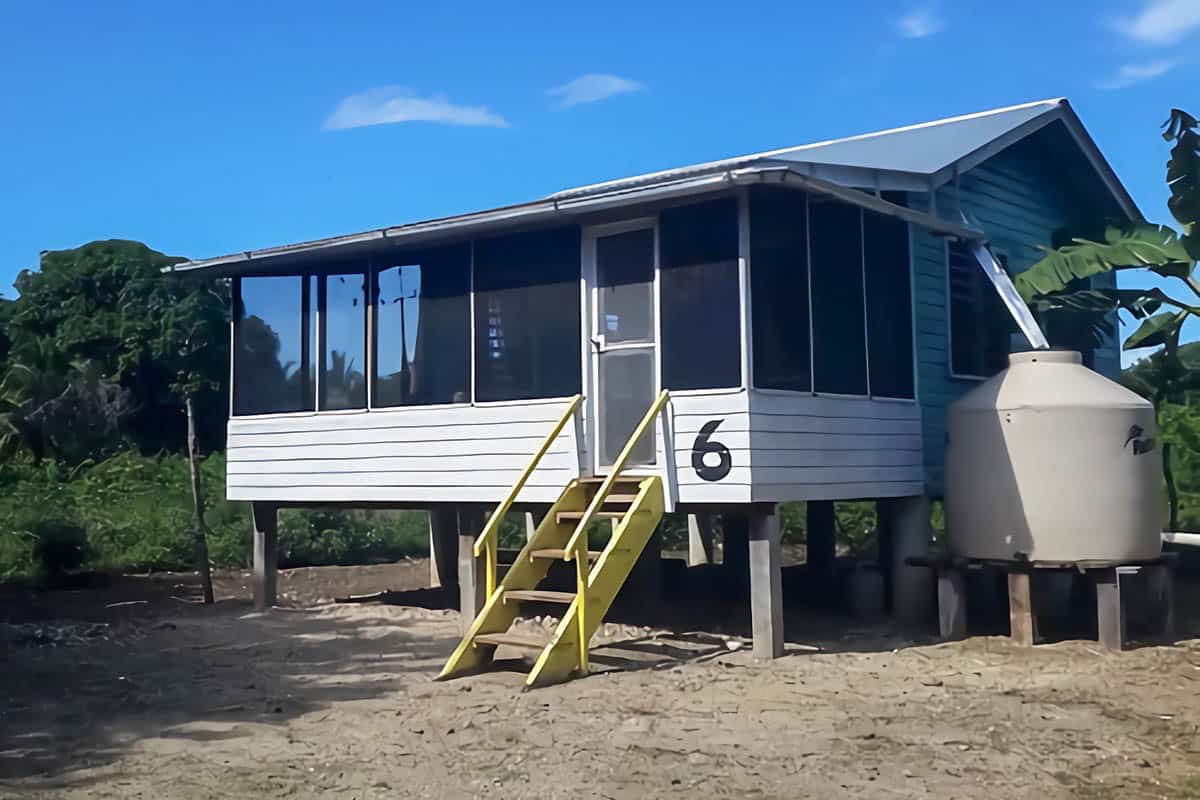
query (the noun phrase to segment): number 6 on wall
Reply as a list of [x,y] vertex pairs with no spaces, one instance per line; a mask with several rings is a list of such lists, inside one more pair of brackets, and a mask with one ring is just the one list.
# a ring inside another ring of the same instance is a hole
[[[724,420],[718,419],[708,421],[703,425],[694,442],[692,450],[692,467],[701,479],[712,482],[719,481],[728,475],[731,469],[732,461],[731,454],[725,444],[709,439]],[[709,454],[717,454],[720,463],[714,465],[707,464],[704,457]]]

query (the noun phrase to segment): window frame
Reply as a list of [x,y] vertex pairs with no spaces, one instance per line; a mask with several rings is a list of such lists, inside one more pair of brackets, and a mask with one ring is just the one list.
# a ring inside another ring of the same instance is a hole
[[[357,262],[332,263],[325,267],[277,272],[254,271],[234,276],[231,295],[233,306],[230,323],[230,364],[229,419],[250,419],[295,418],[319,415],[340,415],[364,413],[372,410],[372,389],[370,375],[374,368],[373,338],[374,316],[371,310],[371,295],[374,270],[374,259],[364,259],[363,266],[366,301],[364,305],[364,348],[366,372],[366,403],[364,407],[344,409],[324,409],[320,407],[322,375],[324,368],[326,276],[352,274],[356,271],[348,267]],[[309,296],[313,310],[302,321],[302,350],[311,350],[310,343],[315,346],[315,352],[308,352],[311,373],[306,393],[312,396],[312,409],[293,411],[275,411],[252,414],[235,414],[238,309],[242,303],[242,283],[245,278],[296,277],[301,279],[304,294]],[[310,283],[314,278],[316,282],[314,297]],[[377,410],[382,411],[395,410],[390,407]]]
[[[950,272],[950,249],[952,237],[943,237],[945,307],[947,375],[954,380],[981,383],[989,380],[1005,368],[1002,368],[992,375],[983,375],[959,372],[954,368],[953,331],[953,305],[951,295]],[[1005,248],[996,246],[989,241],[988,246],[1007,271],[1010,258],[1009,251]],[[979,279],[986,279],[981,266],[975,264]],[[995,292],[995,288],[988,279],[986,282],[988,289]]]
[[[378,277],[380,273],[398,266],[410,266],[399,262],[396,257],[384,259],[373,258],[369,260],[368,289],[368,357],[371,371],[368,377],[368,391],[367,410],[378,413],[385,413],[409,410],[453,408],[463,408],[475,405],[474,342],[474,312],[475,308],[474,291],[474,238],[462,244],[468,251],[467,275],[468,344],[468,387],[466,400],[457,402],[409,404],[379,406],[375,405],[375,390],[379,339],[376,333],[376,302],[379,290]],[[454,247],[455,243],[451,242],[441,247]]]
[[[758,386],[754,381],[752,368],[746,384],[756,393],[785,397],[817,397],[841,400],[866,400],[916,406],[920,401],[916,315],[916,292],[912,224],[908,222],[908,246],[906,256],[910,293],[909,318],[912,353],[911,367],[913,382],[913,398],[907,398],[873,394],[870,382],[870,341],[867,304],[867,283],[865,235],[860,236],[860,269],[863,277],[864,309],[865,361],[867,394],[848,394],[818,391],[815,387],[815,338],[813,328],[812,256],[811,239],[811,191],[795,190],[803,192],[805,199],[805,255],[808,265],[807,273],[809,317],[809,360],[810,390],[800,390]],[[748,316],[754,312],[748,284],[744,302]],[[748,238],[753,221],[747,212],[744,235]],[[859,207],[860,231],[865,224],[866,209]],[[747,254],[746,259],[749,272],[754,269],[753,262]],[[753,342],[748,349],[752,352]]]

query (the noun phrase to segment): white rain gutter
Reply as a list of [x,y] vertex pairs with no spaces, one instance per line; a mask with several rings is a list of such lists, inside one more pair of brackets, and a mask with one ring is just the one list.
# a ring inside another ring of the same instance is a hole
[[309,259],[351,247],[408,243],[492,229],[512,224],[525,224],[573,217],[583,213],[687,196],[728,187],[761,183],[775,183],[826,195],[886,215],[899,218],[940,234],[953,236],[969,241],[983,241],[985,235],[975,228],[946,221],[932,215],[889,202],[877,196],[800,173],[790,165],[760,165],[638,187],[629,187],[583,196],[552,199],[476,213],[384,228],[378,230],[186,262],[168,267],[163,271],[184,272],[220,269],[226,273],[245,271],[256,265],[270,266],[270,262],[282,259]]

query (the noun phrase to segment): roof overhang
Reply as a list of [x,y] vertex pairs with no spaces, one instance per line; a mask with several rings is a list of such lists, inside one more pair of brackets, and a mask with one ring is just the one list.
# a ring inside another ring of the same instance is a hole
[[977,241],[986,238],[980,230],[884,200],[879,195],[848,187],[808,172],[801,165],[764,163],[735,169],[724,169],[684,178],[669,178],[652,183],[574,196],[566,196],[457,216],[442,218],[348,235],[185,262],[166,268],[165,272],[198,273],[217,277],[256,272],[280,272],[320,262],[386,253],[395,248],[428,246],[452,239],[502,231],[511,228],[550,223],[568,223],[598,211],[710,193],[739,186],[768,183],[825,195],[878,213],[898,218],[941,235]]

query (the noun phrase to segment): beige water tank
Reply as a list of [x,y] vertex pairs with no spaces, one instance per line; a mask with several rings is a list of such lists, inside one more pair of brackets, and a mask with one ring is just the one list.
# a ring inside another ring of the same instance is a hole
[[1145,399],[1083,366],[1078,352],[1036,351],[1010,355],[1008,368],[962,397],[949,408],[945,490],[946,527],[952,552],[970,558],[1057,562],[1142,560],[1159,556],[1166,508],[1162,466],[1153,406]]

